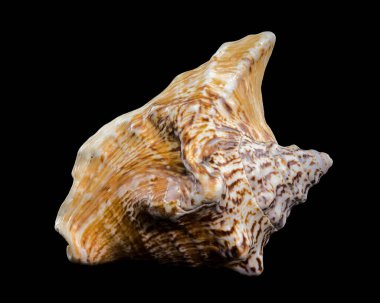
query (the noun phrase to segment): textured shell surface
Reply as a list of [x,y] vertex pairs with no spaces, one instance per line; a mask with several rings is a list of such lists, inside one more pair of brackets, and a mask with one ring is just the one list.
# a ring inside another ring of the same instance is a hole
[[332,165],[329,155],[312,150],[302,150],[296,146],[283,147],[279,145],[265,120],[261,92],[263,75],[275,42],[274,33],[264,32],[256,35],[250,35],[240,40],[223,44],[208,62],[195,69],[178,75],[163,92],[141,108],[121,116],[104,126],[80,147],[72,173],[74,181],[71,190],[61,206],[54,227],[68,241],[67,254],[71,261],[87,264],[99,264],[123,258],[138,259],[154,259],[159,261],[193,266],[206,265],[227,267],[246,275],[259,275],[263,270],[263,249],[272,233],[283,227],[293,206],[305,201],[310,187],[316,184]]

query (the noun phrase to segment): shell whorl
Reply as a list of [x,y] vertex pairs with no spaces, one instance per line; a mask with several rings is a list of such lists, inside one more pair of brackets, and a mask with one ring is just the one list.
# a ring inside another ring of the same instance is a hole
[[308,189],[317,182],[333,163],[328,155],[313,150],[303,151],[296,146],[280,147],[265,120],[261,92],[263,74],[274,45],[275,35],[265,32],[257,35],[251,35],[237,41],[223,44],[210,61],[193,70],[177,76],[163,92],[141,108],[121,116],[104,126],[80,148],[72,173],[74,181],[72,187],[57,216],[55,228],[69,242],[67,253],[70,260],[87,264],[98,264],[122,258],[152,258],[164,262],[185,264],[193,266],[210,264],[228,267],[247,275],[257,275],[263,271],[263,248],[273,232],[283,227],[292,207],[306,200]]

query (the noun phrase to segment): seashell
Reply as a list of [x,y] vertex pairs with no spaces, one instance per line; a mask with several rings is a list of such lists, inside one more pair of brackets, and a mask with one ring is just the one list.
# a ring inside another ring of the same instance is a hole
[[72,187],[57,216],[55,228],[68,242],[67,253],[69,260],[86,264],[98,264],[122,258],[141,259],[153,258],[159,261],[195,266],[206,265],[227,267],[246,275],[259,275],[263,270],[263,249],[272,233],[283,227],[293,206],[305,201],[310,187],[317,183],[333,163],[327,154],[311,150],[302,150],[296,146],[283,147],[278,144],[264,117],[261,90],[263,75],[275,42],[274,33],[264,32],[256,35],[250,35],[240,40],[223,44],[208,62],[195,69],[178,75],[163,92],[141,108],[121,116],[104,126],[80,148],[72,173],[74,181]]

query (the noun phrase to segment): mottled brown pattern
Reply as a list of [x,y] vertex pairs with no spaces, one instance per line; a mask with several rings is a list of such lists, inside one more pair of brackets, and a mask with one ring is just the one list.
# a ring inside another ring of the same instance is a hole
[[265,68],[274,45],[274,35],[269,32],[256,35],[251,35],[237,41],[224,44],[208,62],[193,70],[180,75],[158,96],[138,110],[121,116],[103,127],[80,148],[73,172],[74,183],[68,196],[60,209],[56,222],[56,228],[68,242],[68,256],[70,260],[88,264],[98,264],[122,258],[152,258],[158,261],[190,265],[215,265],[228,267],[247,275],[259,275],[263,270],[263,248],[268,241],[270,234],[282,227],[292,207],[298,203],[305,201],[308,189],[317,182],[332,164],[331,159],[325,154],[314,151],[302,151],[297,146],[283,147],[278,145],[272,132],[265,121],[260,88]]

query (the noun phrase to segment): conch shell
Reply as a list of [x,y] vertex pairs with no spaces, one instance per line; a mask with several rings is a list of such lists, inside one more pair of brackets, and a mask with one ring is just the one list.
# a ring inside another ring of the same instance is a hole
[[57,216],[55,228],[68,241],[67,256],[72,261],[88,264],[109,262],[120,258],[145,259],[152,258],[159,261],[196,266],[201,265],[224,266],[247,275],[259,275],[263,270],[263,249],[272,233],[283,227],[292,207],[305,201],[309,188],[320,180],[332,164],[329,155],[312,150],[302,150],[294,145],[287,147],[279,146],[264,117],[261,90],[263,75],[275,42],[274,33],[265,32],[255,35],[250,35],[240,40],[223,44],[208,62],[195,69],[178,75],[163,92],[141,108],[121,116],[104,126],[80,148],[73,171],[73,185]]

